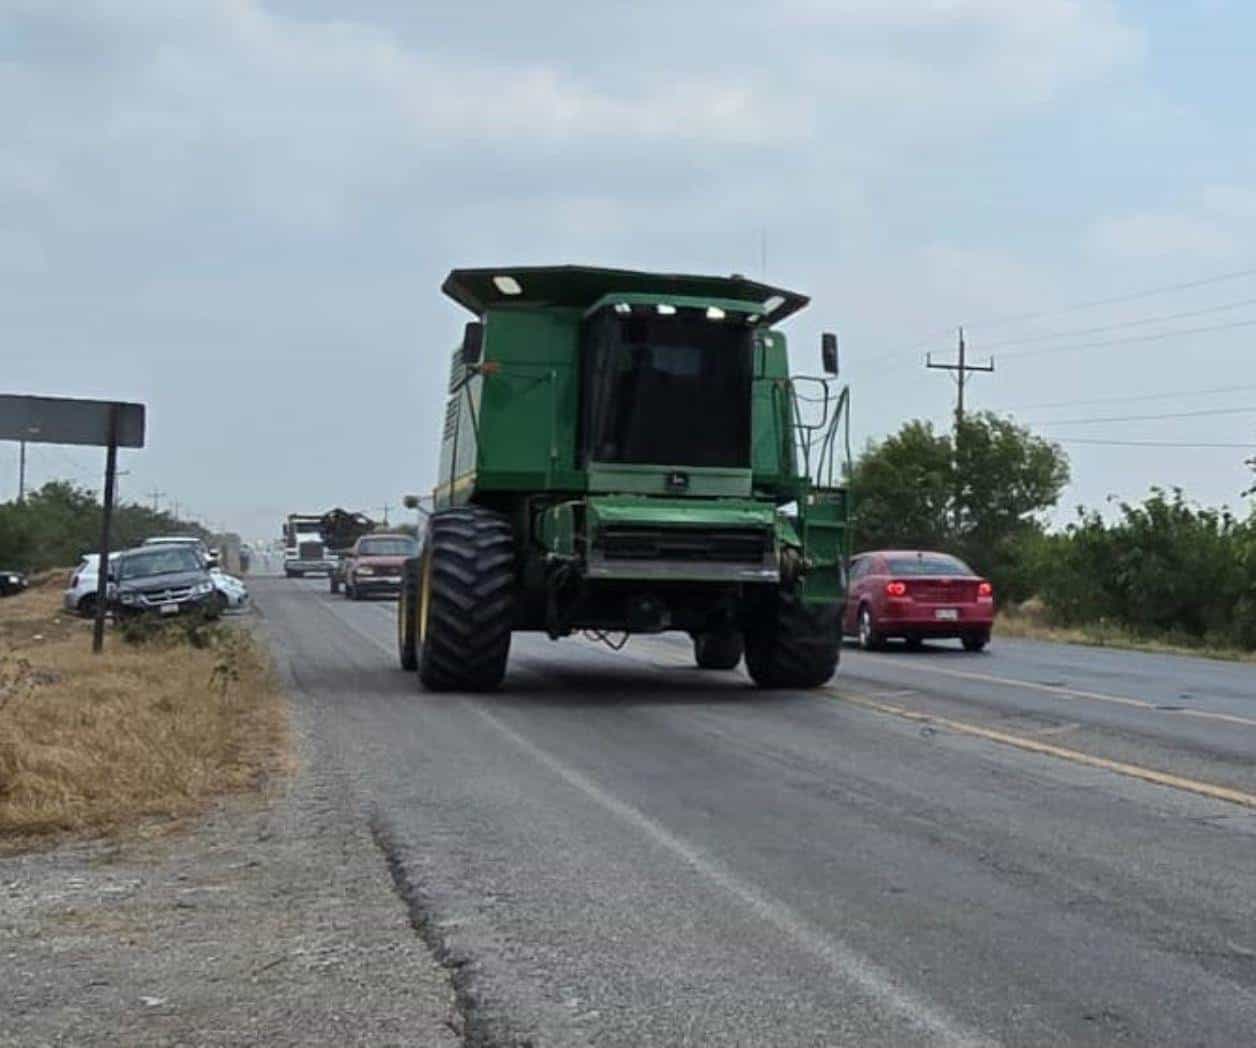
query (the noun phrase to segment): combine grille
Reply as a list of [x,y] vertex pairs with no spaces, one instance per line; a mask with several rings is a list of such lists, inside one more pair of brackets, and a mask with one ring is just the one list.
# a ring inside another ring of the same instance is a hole
[[604,528],[598,534],[597,545],[606,560],[652,560],[727,563],[760,563],[771,554],[773,548],[771,532],[749,529],[651,528],[617,525]]

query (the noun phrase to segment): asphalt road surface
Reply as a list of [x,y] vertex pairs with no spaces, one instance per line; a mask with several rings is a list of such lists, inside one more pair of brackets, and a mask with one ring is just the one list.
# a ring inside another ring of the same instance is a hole
[[396,665],[392,602],[353,603],[328,594],[325,580],[252,579],[249,585],[281,659],[290,669],[316,759],[328,763],[371,825],[418,928],[444,946],[473,1042],[601,1045],[1256,1044],[1256,667],[1199,660],[1000,640],[981,656],[948,644],[868,655],[848,649],[832,687],[808,693],[760,693],[741,672],[697,671],[683,638],[634,638],[621,653],[582,640],[516,635],[505,689],[489,696],[427,695]]

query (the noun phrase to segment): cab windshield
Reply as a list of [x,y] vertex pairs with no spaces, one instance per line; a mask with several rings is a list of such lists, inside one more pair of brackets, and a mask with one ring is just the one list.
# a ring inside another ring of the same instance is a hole
[[587,320],[582,335],[582,457],[584,462],[746,468],[750,465],[752,362],[752,328],[736,319],[709,320],[702,309],[679,309],[673,314],[659,314],[651,307],[639,307],[625,315],[608,307]]

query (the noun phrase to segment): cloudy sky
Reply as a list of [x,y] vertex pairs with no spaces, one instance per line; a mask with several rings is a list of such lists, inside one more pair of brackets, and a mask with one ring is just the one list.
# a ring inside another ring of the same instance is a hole
[[[160,490],[205,521],[269,536],[285,512],[341,505],[373,511],[431,483],[447,353],[464,320],[437,288],[451,266],[574,263],[761,275],[812,295],[813,307],[788,323],[796,367],[811,369],[821,328],[838,329],[861,442],[919,415],[946,424],[954,393],[946,375],[922,369],[924,351],[946,355],[962,322],[974,356],[995,355],[997,372],[972,379],[970,404],[1012,413],[1066,443],[1074,468],[1068,504],[1142,495],[1151,484],[1180,484],[1201,501],[1237,503],[1250,450],[1139,444],[1256,444],[1256,308],[1256,133],[1250,53],[1256,10],[1238,0],[820,0],[449,4],[406,0],[0,0],[0,312],[5,391],[134,399],[149,404],[149,448],[124,455],[124,497]],[[99,452],[38,446],[31,451],[30,481],[63,475],[98,485]],[[0,446],[0,499],[16,493],[16,447]]]

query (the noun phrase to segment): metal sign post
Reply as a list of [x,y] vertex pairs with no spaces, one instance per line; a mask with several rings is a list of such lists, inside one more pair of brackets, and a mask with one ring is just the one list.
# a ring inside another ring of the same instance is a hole
[[105,446],[107,450],[95,613],[92,648],[94,654],[102,651],[108,599],[108,579],[110,536],[117,471],[117,447],[141,448],[145,445],[145,405],[135,403],[24,396],[0,395],[0,439],[48,443]]
[[93,653],[98,654],[102,651],[108,596],[110,536],[116,477],[118,405],[114,405],[110,413],[109,441],[107,445],[101,535],[99,547],[99,560],[92,647]]

